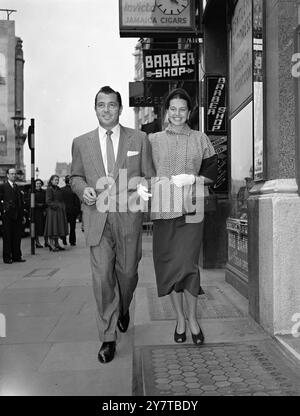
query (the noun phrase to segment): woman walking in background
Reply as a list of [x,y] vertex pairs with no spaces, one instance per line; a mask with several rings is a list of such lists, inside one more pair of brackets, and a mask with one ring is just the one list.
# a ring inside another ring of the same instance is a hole
[[50,251],[66,250],[59,245],[58,239],[61,238],[61,239],[65,238],[68,233],[68,227],[65,209],[62,192],[58,185],[59,181],[59,177],[56,175],[52,175],[49,180],[48,185],[46,192],[47,216],[46,215],[45,231],[44,235],[48,238],[48,246]]
[[[35,240],[36,248],[41,248],[44,246],[40,242],[39,237],[44,235],[45,222],[46,208],[46,192],[42,187],[44,184],[41,179],[36,179],[35,182],[35,211],[34,209],[35,215]],[[45,248],[47,244],[47,242],[45,239]]]
[[[199,258],[201,244],[202,226],[201,219],[192,223],[187,206],[191,206],[192,200],[192,191],[196,184],[211,184],[216,180],[217,168],[217,156],[209,139],[205,134],[191,129],[187,123],[192,106],[190,97],[184,89],[175,89],[166,97],[165,106],[169,123],[164,131],[149,135],[152,151],[153,162],[156,170],[156,180],[152,189],[152,211],[151,215],[153,222],[153,254],[158,293],[159,297],[170,295],[177,320],[174,335],[174,341],[180,343],[186,341],[186,324],[183,303],[184,297],[188,308],[187,315],[188,325],[192,335],[192,339],[195,344],[203,344],[204,336],[196,317],[197,305],[197,296],[203,292],[200,285]],[[170,192],[155,191],[166,179]],[[191,200],[183,200],[183,194],[188,196]],[[166,211],[165,207],[170,207]]]

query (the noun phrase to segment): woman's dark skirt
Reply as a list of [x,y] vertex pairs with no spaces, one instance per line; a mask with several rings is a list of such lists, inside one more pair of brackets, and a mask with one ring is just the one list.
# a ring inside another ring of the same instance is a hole
[[60,203],[61,204],[57,203],[57,206],[54,210],[50,207],[47,208],[47,213],[45,225],[44,236],[53,238],[56,237],[62,238],[68,235],[68,226],[66,214],[64,204]]
[[197,296],[204,293],[200,285],[199,257],[202,240],[202,223],[186,223],[184,216],[175,219],[163,220],[153,220],[153,255],[156,278],[157,283],[158,295],[160,297],[170,294],[172,291],[181,292],[185,290],[189,291],[192,295]]

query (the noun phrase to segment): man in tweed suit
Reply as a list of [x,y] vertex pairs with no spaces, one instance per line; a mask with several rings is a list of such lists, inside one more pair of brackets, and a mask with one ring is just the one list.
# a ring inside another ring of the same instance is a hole
[[84,228],[87,244],[90,248],[90,256],[94,291],[97,307],[97,322],[99,335],[102,345],[97,356],[101,363],[107,363],[114,358],[117,337],[116,328],[125,333],[129,324],[129,308],[138,279],[138,264],[142,254],[141,243],[141,235],[143,214],[141,210],[133,212],[128,205],[136,205],[139,196],[144,201],[148,200],[149,195],[142,181],[151,176],[153,172],[150,151],[150,146],[145,133],[124,127],[119,124],[119,120],[122,110],[122,101],[119,93],[107,86],[101,88],[95,98],[95,110],[99,123],[99,128],[74,139],[72,149],[71,185],[73,190],[83,202],[83,216]]

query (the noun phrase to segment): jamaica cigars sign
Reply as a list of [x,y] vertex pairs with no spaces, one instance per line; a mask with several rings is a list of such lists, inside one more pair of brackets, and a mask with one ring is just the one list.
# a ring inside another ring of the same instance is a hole
[[188,50],[177,51],[155,50],[148,49],[143,51],[144,75],[145,80],[162,80],[169,79],[174,80],[178,79],[183,80],[195,80],[196,72],[196,60],[194,51]]
[[163,32],[170,33],[177,33],[191,35],[195,33],[195,0],[119,0],[120,32],[120,36],[135,37],[138,35],[149,35]]

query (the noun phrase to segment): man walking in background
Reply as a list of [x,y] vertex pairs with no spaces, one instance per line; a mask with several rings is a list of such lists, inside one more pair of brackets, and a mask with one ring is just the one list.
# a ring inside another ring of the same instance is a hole
[[[122,111],[122,102],[120,94],[107,86],[100,89],[95,98],[95,110],[99,123],[99,128],[74,139],[72,149],[71,187],[83,202],[83,212],[84,228],[87,244],[90,248],[90,255],[94,293],[97,305],[97,320],[99,335],[102,345],[97,356],[101,363],[106,363],[112,360],[115,354],[117,334],[117,326],[121,332],[126,332],[129,324],[129,308],[138,279],[138,265],[142,255],[141,236],[143,215],[141,211],[133,212],[120,202],[126,195],[126,201],[136,193],[144,200],[148,200],[147,188],[140,184],[143,178],[152,176],[152,167],[149,143],[145,133],[121,126],[118,121]],[[117,203],[116,208],[100,209],[98,202],[104,196]],[[125,183],[123,177],[125,171],[127,176]],[[106,185],[100,187],[99,182]],[[133,178],[137,179],[133,185]]]
[[7,177],[7,181],[3,184],[0,185],[0,207],[2,215],[3,251],[3,262],[9,264],[16,262],[24,262],[27,260],[22,259],[21,244],[22,231],[24,214],[24,205],[23,196],[19,188],[15,183],[17,176],[16,169],[10,168],[6,171]]
[[[76,245],[76,220],[79,214],[81,209],[81,205],[80,201],[78,197],[72,190],[70,183],[70,174],[65,177],[65,186],[61,188],[63,196],[63,200],[65,204],[67,219],[69,226],[69,243],[72,247]],[[67,245],[66,236],[63,240],[64,245]]]

